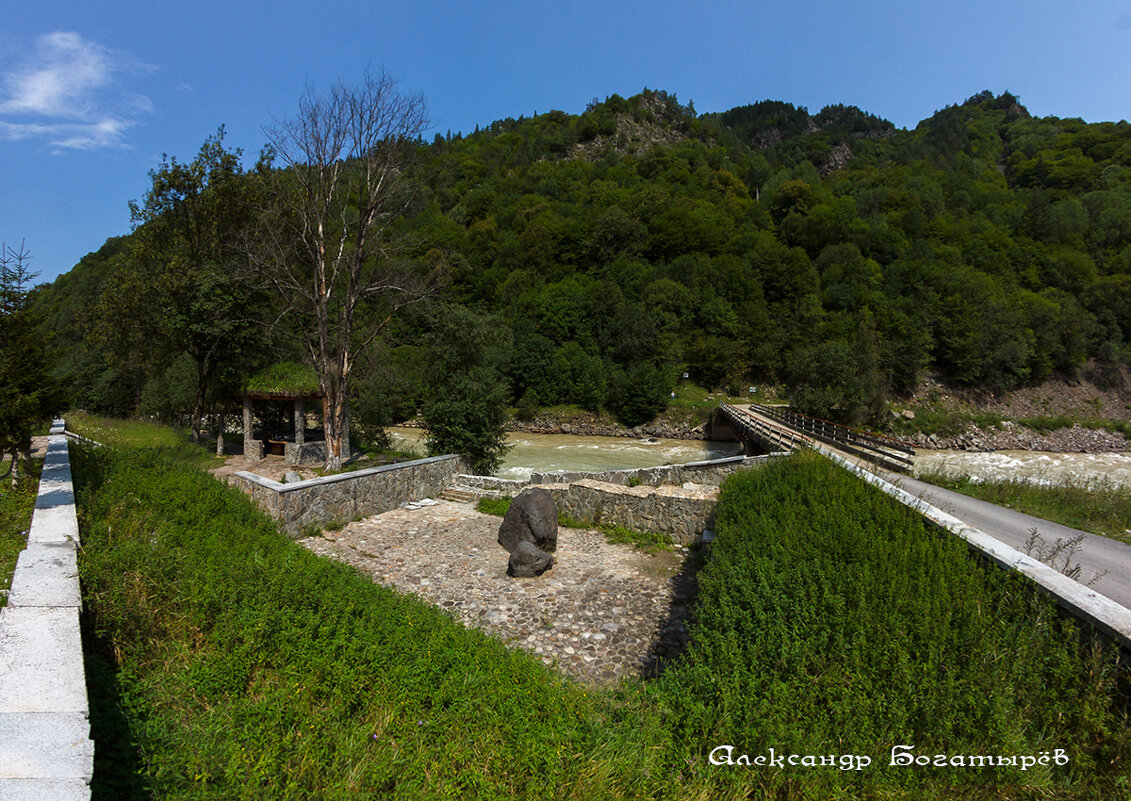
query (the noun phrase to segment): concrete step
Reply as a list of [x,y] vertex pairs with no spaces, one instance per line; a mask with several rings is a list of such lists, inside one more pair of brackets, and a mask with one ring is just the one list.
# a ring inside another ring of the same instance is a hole
[[473,488],[453,485],[445,489],[439,496],[442,499],[454,502],[463,503],[474,503],[485,493]]

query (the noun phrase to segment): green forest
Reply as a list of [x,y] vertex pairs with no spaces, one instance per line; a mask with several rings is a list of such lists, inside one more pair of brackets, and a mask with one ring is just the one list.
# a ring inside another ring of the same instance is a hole
[[[499,424],[501,409],[566,404],[610,412],[630,427],[663,412],[681,375],[706,389],[782,385],[798,410],[853,423],[880,423],[889,400],[909,394],[928,373],[951,385],[1007,390],[1057,375],[1115,382],[1127,364],[1131,337],[1131,125],[1031,116],[1015,95],[982,92],[905,130],[852,106],[829,106],[814,114],[785,102],[767,101],[704,115],[661,90],[595,100],[578,116],[558,111],[498,121],[469,133],[412,139],[395,176],[405,191],[372,256],[420,289],[413,304],[362,298],[352,333],[350,396],[356,437],[379,438],[381,426],[421,414],[436,425],[475,417],[467,426]],[[317,360],[290,335],[312,323],[280,294],[249,246],[286,227],[288,217],[267,211],[270,187],[297,168],[267,147],[254,168],[225,146],[222,127],[189,162],[166,156],[146,198],[132,204],[134,231],[106,242],[59,279],[34,291],[29,302],[72,407],[114,415],[139,414],[197,426],[232,406],[234,391],[268,364]],[[288,244],[272,240],[275,265],[287,263]],[[345,205],[341,220],[365,210]]]

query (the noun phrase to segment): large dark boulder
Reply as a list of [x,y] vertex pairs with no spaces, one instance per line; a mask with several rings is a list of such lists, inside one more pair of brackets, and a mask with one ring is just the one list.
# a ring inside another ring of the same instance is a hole
[[500,526],[498,537],[499,544],[512,554],[521,542],[530,542],[538,549],[545,552],[552,552],[556,550],[557,538],[557,512],[552,497],[548,491],[540,489],[527,489],[514,499]]
[[554,556],[539,549],[530,542],[525,540],[520,542],[511,553],[508,563],[508,575],[518,578],[539,576],[554,565]]

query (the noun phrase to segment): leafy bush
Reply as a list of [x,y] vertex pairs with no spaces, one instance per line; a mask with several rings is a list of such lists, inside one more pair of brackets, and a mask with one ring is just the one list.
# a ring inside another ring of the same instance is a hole
[[519,420],[528,422],[534,420],[538,413],[539,401],[537,391],[532,387],[528,387],[523,394],[516,407],[515,415]]
[[481,498],[477,501],[476,508],[480,513],[489,515],[504,516],[509,509],[513,499],[509,496],[505,496],[500,498]]

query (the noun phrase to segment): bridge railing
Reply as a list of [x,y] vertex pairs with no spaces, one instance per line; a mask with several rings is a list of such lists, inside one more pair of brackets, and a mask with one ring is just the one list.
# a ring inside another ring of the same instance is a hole
[[898,468],[909,468],[913,463],[914,449],[910,443],[881,435],[865,432],[825,420],[808,416],[780,407],[752,404],[751,408],[764,416],[828,444],[850,450],[866,458],[878,458],[891,463]]
[[783,424],[769,425],[758,419],[745,414],[728,404],[722,403],[719,408],[730,423],[742,432],[755,439],[783,449],[789,451],[802,446],[807,447],[811,445],[811,438]]

